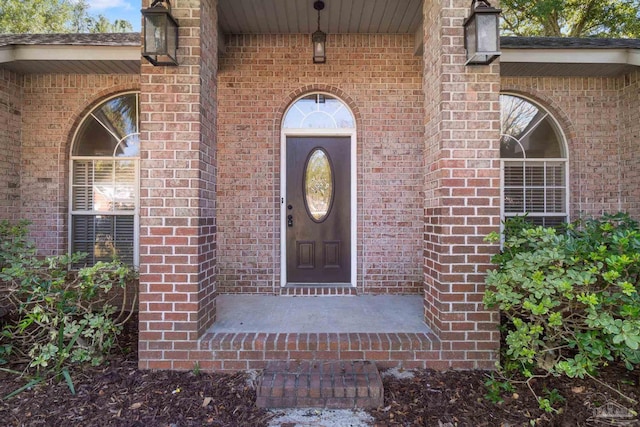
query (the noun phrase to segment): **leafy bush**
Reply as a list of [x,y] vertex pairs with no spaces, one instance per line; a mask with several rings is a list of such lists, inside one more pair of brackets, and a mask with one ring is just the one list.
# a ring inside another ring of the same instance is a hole
[[[484,302],[488,308],[498,308],[502,311],[505,344],[501,356],[503,373],[509,376],[520,372],[527,380],[538,374],[565,375],[572,377],[593,376],[598,368],[615,361],[622,361],[630,370],[640,362],[640,297],[638,293],[640,269],[640,230],[638,223],[625,214],[617,214],[570,224],[563,233],[551,228],[524,226],[522,220],[506,221],[503,251],[492,258],[498,267],[487,275]],[[501,237],[495,233],[488,238],[495,241]]]
[[[4,311],[0,340],[0,363],[25,364],[23,373],[35,375],[36,381],[52,376],[64,376],[73,392],[69,371],[70,366],[80,363],[100,364],[113,345],[136,301],[126,301],[126,286],[133,283],[134,274],[130,268],[117,262],[101,263],[75,271],[69,271],[68,266],[78,264],[86,255],[78,254],[37,258],[34,245],[27,237],[27,222],[21,222],[14,226],[4,220],[0,224],[0,286]],[[119,312],[112,303],[114,298],[122,299]]]

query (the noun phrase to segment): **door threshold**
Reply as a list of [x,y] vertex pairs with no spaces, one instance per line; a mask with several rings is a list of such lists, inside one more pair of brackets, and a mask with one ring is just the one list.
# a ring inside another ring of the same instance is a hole
[[316,284],[310,283],[289,283],[280,289],[280,295],[287,296],[344,296],[357,295],[357,288],[352,286],[350,283],[320,283]]
[[347,282],[345,283],[340,282],[336,283],[312,283],[302,282],[298,283],[294,282],[289,282],[283,287],[287,288],[296,287],[339,287],[346,288],[353,287],[352,284]]

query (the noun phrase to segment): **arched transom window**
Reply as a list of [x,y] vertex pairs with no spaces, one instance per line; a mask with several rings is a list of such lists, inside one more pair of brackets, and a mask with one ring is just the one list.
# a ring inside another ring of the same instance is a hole
[[355,120],[349,108],[340,100],[327,94],[315,93],[300,98],[291,105],[287,112],[283,122],[283,128],[288,129],[344,129],[355,128]]
[[519,96],[503,94],[500,98],[501,104],[501,144],[502,182],[502,209],[504,218],[526,214],[533,223],[546,226],[558,225],[568,220],[568,181],[566,144],[555,120],[546,110],[530,101]]
[[139,95],[135,93],[126,93],[107,100],[96,107],[84,118],[77,131],[72,145],[71,156],[70,215],[70,251],[88,253],[86,264],[91,265],[99,261],[119,260],[133,266],[138,265],[138,259],[139,163]]

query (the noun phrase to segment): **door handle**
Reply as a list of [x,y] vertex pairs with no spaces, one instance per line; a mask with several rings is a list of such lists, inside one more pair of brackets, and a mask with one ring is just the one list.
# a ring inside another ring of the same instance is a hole
[[287,226],[289,227],[293,227],[293,217],[292,215],[288,215],[287,218]]

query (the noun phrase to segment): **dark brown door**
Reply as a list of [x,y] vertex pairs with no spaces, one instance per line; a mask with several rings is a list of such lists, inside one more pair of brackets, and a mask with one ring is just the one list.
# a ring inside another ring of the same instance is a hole
[[287,272],[287,280],[288,284],[303,283],[308,284],[349,283],[351,275],[351,256],[350,219],[351,211],[350,137],[288,137],[286,146],[287,190],[285,204]]

